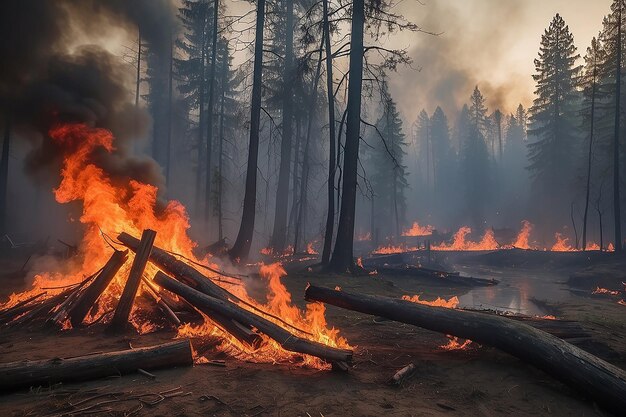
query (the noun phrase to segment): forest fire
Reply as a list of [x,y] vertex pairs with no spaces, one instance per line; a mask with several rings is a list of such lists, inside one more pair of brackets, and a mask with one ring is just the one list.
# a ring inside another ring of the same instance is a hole
[[[179,254],[195,263],[217,270],[217,265],[195,258],[192,251],[195,244],[186,233],[189,226],[186,210],[179,202],[171,201],[163,206],[157,201],[157,187],[134,180],[114,179],[93,162],[94,153],[102,151],[114,152],[114,139],[110,131],[89,127],[83,124],[57,125],[49,132],[54,144],[64,150],[60,184],[53,192],[58,203],[82,202],[82,213],[79,220],[84,228],[84,235],[78,246],[78,256],[65,264],[57,271],[43,271],[36,276],[31,289],[22,293],[12,294],[2,309],[11,308],[45,291],[44,298],[53,296],[97,273],[107,261],[112,252],[111,244],[116,244],[106,235],[124,231],[137,237],[145,229],[157,230],[155,245],[170,253]],[[268,288],[267,302],[261,305],[248,296],[243,286],[236,282],[219,279],[215,281],[236,298],[238,305],[277,325],[296,332],[297,336],[333,348],[350,348],[346,340],[339,336],[338,329],[327,329],[323,303],[308,304],[306,313],[291,305],[291,296],[280,280],[286,273],[279,263],[269,265],[261,265],[260,274]],[[281,345],[264,334],[260,335],[261,341],[253,346],[246,346],[203,314],[203,325],[183,324],[178,331],[180,336],[217,336],[223,338],[219,349],[250,361],[265,362],[287,362],[299,365],[324,369],[331,365],[317,357],[287,351]],[[130,263],[126,262],[103,292],[85,321],[86,325],[96,320],[107,323],[125,287],[125,278],[129,275]],[[128,320],[140,334],[155,330],[157,326],[150,316],[141,311],[136,302]],[[138,295],[145,291],[164,292],[156,284],[146,281],[138,290]],[[144,278],[154,276],[158,269],[153,263],[147,263]],[[67,317],[62,317],[61,327],[68,330],[72,327]],[[217,275],[208,278],[215,279]]]
[[402,236],[408,236],[412,237],[427,236],[431,235],[434,229],[431,225],[424,226],[420,226],[418,222],[413,222],[411,228],[407,229],[402,232]]
[[453,241],[449,244],[443,243],[432,247],[433,250],[448,251],[478,251],[495,250],[501,247],[495,239],[493,230],[487,230],[479,242],[468,241],[466,238],[472,231],[470,227],[463,226],[453,235]]
[[391,254],[402,253],[406,252],[419,250],[419,248],[415,246],[409,246],[402,244],[398,245],[388,244],[389,245],[379,247],[372,252],[372,254],[378,255]]

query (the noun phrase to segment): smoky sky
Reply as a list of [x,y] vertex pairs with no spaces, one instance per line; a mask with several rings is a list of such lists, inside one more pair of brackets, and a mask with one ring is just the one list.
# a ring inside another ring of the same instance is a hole
[[563,16],[570,27],[579,53],[583,54],[591,39],[601,27],[602,18],[609,10],[610,0],[601,0],[590,2],[583,0],[526,0],[522,1],[474,0],[461,1],[451,0],[400,1],[397,11],[427,31],[436,32],[437,36],[418,33],[404,33],[389,39],[389,43],[395,47],[406,48],[419,71],[405,68],[390,78],[391,91],[407,121],[412,122],[423,107],[431,114],[439,104],[449,116],[451,121],[455,119],[453,115],[463,104],[468,102],[474,86],[478,85],[486,99],[489,113],[498,108],[505,112],[513,112],[517,104],[531,105],[534,93],[533,62],[537,56],[541,35],[557,12]]
[[16,138],[33,141],[33,149],[26,159],[26,171],[36,177],[42,177],[41,171],[58,172],[58,163],[64,151],[51,145],[47,132],[57,122],[82,122],[92,126],[110,129],[116,137],[116,152],[111,156],[101,155],[96,157],[96,162],[114,175],[127,175],[153,184],[160,181],[157,164],[130,158],[128,141],[146,134],[150,121],[144,111],[135,109],[132,98],[134,87],[133,73],[121,58],[112,54],[101,46],[90,44],[88,38],[107,37],[107,32],[126,32],[129,39],[136,39],[139,28],[145,43],[153,54],[169,54],[170,42],[175,26],[175,10],[168,0],[5,0],[0,3],[0,51],[2,58],[0,69],[0,103],[3,121],[9,119]]

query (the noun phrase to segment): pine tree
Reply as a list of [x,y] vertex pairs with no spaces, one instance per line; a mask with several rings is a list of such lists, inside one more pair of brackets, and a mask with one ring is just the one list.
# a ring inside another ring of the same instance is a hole
[[598,105],[601,104],[602,95],[599,88],[600,80],[600,66],[604,61],[604,50],[599,40],[594,37],[591,42],[591,46],[587,48],[587,52],[584,58],[585,63],[582,78],[581,76],[580,84],[583,90],[583,101],[582,114],[583,118],[582,129],[588,143],[588,149],[586,157],[586,174],[585,207],[583,217],[582,244],[582,250],[586,250],[587,236],[587,228],[592,176],[592,170],[594,139],[596,139],[598,109]]
[[415,123],[416,127],[416,135],[418,146],[420,164],[422,167],[422,173],[426,191],[430,194],[431,190],[433,173],[432,164],[432,148],[430,119],[425,109],[423,109],[419,114]]
[[[406,168],[403,164],[403,159],[406,154],[405,147],[407,146],[402,128],[402,122],[394,101],[389,97],[383,105],[383,114],[376,124],[377,134],[371,139],[373,148],[370,153],[370,165],[374,170],[370,178],[373,192],[377,202],[374,217],[377,228],[382,234],[399,236],[406,208],[405,192],[408,186]],[[392,224],[388,219],[393,219],[393,228],[389,228]]]
[[608,93],[607,100],[612,106],[608,108],[603,119],[613,119],[613,132],[608,135],[609,139],[606,144],[606,151],[609,157],[607,161],[612,168],[613,202],[614,222],[614,245],[617,252],[622,251],[621,224],[621,211],[620,188],[621,179],[620,162],[624,163],[625,153],[619,151],[625,136],[626,124],[625,117],[621,109],[621,104],[624,99],[622,95],[626,93],[624,86],[624,78],[622,74],[626,55],[626,0],[614,0],[611,6],[611,13],[603,20],[603,29],[600,38],[605,50],[605,59],[601,67],[602,88]]
[[461,184],[463,184],[466,206],[473,226],[478,229],[484,225],[486,208],[489,203],[490,196],[489,192],[491,180],[490,175],[490,160],[484,133],[488,131],[487,109],[484,103],[484,98],[476,86],[470,99],[471,103],[469,109],[469,125],[464,137],[461,150],[461,168],[460,172],[462,176]]
[[536,74],[532,76],[536,82],[536,97],[530,110],[530,127],[527,134],[532,138],[529,144],[529,168],[539,198],[555,207],[563,206],[568,207],[571,201],[567,193],[568,183],[572,177],[572,172],[578,141],[575,124],[578,101],[576,85],[580,67],[575,65],[579,56],[576,52],[573,37],[561,16],[557,14],[553,19],[549,27],[542,36],[538,59],[535,59]]

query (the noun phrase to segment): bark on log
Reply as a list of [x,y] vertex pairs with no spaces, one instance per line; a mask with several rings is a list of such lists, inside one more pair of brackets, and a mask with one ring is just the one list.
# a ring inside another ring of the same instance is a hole
[[66,359],[56,358],[47,360],[27,361],[22,361],[0,364],[0,390],[7,390],[43,384],[50,384],[60,382],[86,380],[115,375],[131,373],[136,371],[140,368],[144,370],[179,366],[190,366],[194,363],[190,341],[185,339],[154,346],[121,351],[82,356]]
[[[164,250],[154,246],[150,255],[150,260],[161,269],[185,283],[187,285],[203,293],[222,300],[226,300],[235,298],[229,292],[220,287],[196,269],[181,261]],[[127,233],[123,232],[116,238],[130,249],[136,252],[139,246],[140,241]]]
[[110,329],[114,331],[119,331],[123,330],[127,327],[129,318],[134,300],[141,281],[142,276],[151,253],[156,235],[154,230],[147,229],[142,232],[142,237],[130,270],[127,281],[122,294],[120,298],[110,325]]
[[161,297],[158,292],[153,288],[148,279],[144,276],[142,277],[142,281],[146,287],[147,292],[164,315],[167,319],[171,323],[176,327],[182,323],[178,317]]
[[217,312],[223,316],[230,317],[237,321],[251,324],[261,332],[275,340],[286,350],[315,356],[330,362],[350,362],[352,358],[352,350],[332,348],[316,342],[301,338],[268,320],[252,313],[231,302],[220,300],[202,293],[171,278],[159,271],[155,276],[153,280],[160,286],[179,295],[204,312],[211,313]]
[[79,299],[70,310],[69,315],[71,323],[74,328],[79,327],[94,304],[107,287],[122,266],[126,261],[128,257],[128,250],[120,251],[116,250],[109,259],[100,273],[84,292]]
[[[154,246],[149,259],[160,268],[187,285],[205,294],[224,301],[238,298],[233,295],[213,282],[203,274],[194,268],[179,260],[175,257],[164,250]],[[231,334],[244,343],[253,346],[260,341],[258,337],[251,329],[250,323],[236,323],[231,318],[223,316],[215,312],[209,314],[210,318]],[[139,246],[139,240],[128,234],[123,232],[118,236],[118,240],[135,252]]]
[[440,307],[433,307],[385,297],[357,294],[309,285],[305,291],[305,300],[324,302],[338,307],[378,316],[471,340],[481,344],[493,346],[535,366],[591,398],[604,407],[620,414],[626,410],[626,372],[556,337],[518,321],[511,320],[497,316]]

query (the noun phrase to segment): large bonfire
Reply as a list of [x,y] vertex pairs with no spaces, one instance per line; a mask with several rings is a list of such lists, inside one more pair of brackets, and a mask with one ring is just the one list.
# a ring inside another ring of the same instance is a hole
[[[147,228],[157,231],[155,245],[185,260],[217,270],[218,266],[211,263],[210,259],[197,259],[191,250],[197,245],[188,237],[189,221],[184,205],[176,201],[161,203],[157,198],[158,187],[128,178],[113,178],[93,161],[98,152],[115,152],[114,137],[108,130],[90,127],[84,124],[62,124],[52,128],[48,134],[55,145],[64,150],[60,184],[53,192],[58,203],[82,202],[82,212],[79,220],[85,231],[78,246],[78,255],[57,271],[40,271],[35,275],[32,286],[28,291],[12,294],[2,308],[9,308],[34,296],[52,297],[71,285],[76,284],[97,273],[107,261],[115,249],[125,249],[109,237],[124,232],[137,237]],[[206,276],[240,299],[239,305],[281,326],[287,326],[300,337],[332,347],[349,348],[347,341],[338,335],[338,330],[327,328],[324,304],[310,303],[305,312],[292,305],[291,296],[280,279],[287,274],[280,264],[260,265],[260,274],[268,286],[267,302],[261,304],[250,298],[241,282],[221,279],[215,274]],[[204,323],[180,325],[178,335],[201,337],[208,336],[221,338],[220,349],[235,356],[258,362],[285,362],[320,368],[331,366],[316,357],[286,351],[277,343],[261,334],[261,344],[253,347],[243,344],[204,315]],[[126,262],[86,318],[85,323],[109,320],[124,287],[131,263]],[[157,321],[148,315],[140,314],[139,307],[135,304],[129,321],[140,333],[155,330]],[[147,263],[144,278],[151,279],[159,269],[153,264]],[[62,324],[64,328],[72,328],[68,321]],[[146,285],[138,291],[150,291]],[[162,290],[152,282],[151,287]]]

